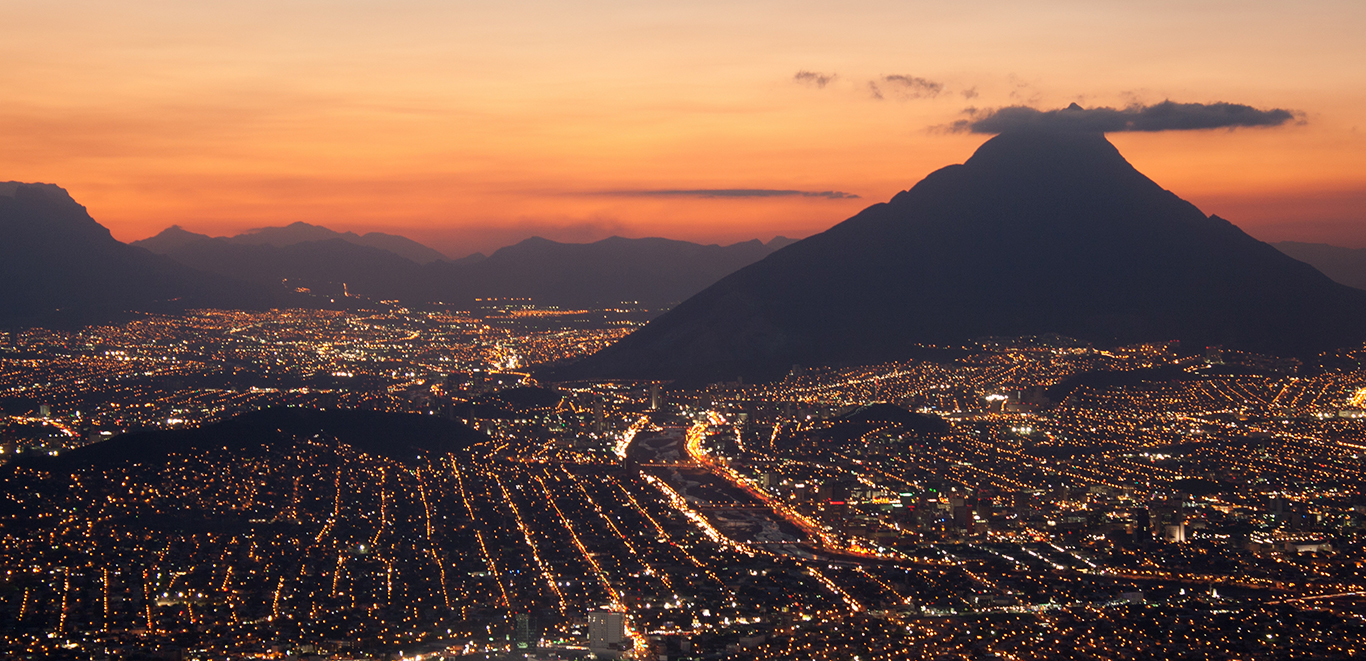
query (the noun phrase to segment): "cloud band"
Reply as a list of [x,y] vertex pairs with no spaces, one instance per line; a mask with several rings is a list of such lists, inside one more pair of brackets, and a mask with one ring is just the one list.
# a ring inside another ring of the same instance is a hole
[[1056,130],[1078,132],[1147,132],[1245,127],[1266,127],[1283,125],[1296,117],[1294,112],[1283,109],[1264,110],[1241,104],[1227,103],[1178,103],[1168,100],[1154,105],[1135,105],[1120,109],[1105,107],[1083,108],[1074,103],[1066,108],[1043,111],[1025,106],[1013,106],[987,111],[973,111],[971,118],[954,122],[950,127],[952,131],[992,134],[1021,130]]

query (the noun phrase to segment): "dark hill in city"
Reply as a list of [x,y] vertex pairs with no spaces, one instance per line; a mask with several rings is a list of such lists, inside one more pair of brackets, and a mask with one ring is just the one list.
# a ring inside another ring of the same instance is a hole
[[1366,248],[1348,248],[1326,244],[1285,241],[1272,244],[1280,251],[1298,260],[1308,263],[1335,281],[1359,289],[1366,290]]
[[20,325],[39,324],[75,325],[103,320],[130,311],[173,311],[196,307],[247,308],[279,304],[284,298],[281,292],[196,270],[118,241],[63,189],[52,184],[0,183],[0,323]]
[[907,432],[920,433],[946,433],[949,429],[948,423],[936,416],[922,414],[913,412],[890,403],[875,403],[861,406],[838,418],[842,421],[850,423],[865,424],[896,429]]
[[976,337],[1059,334],[1103,345],[1178,339],[1186,346],[1213,345],[1284,356],[1305,356],[1366,340],[1366,293],[1340,284],[1217,217],[1207,215],[1136,171],[1101,134],[1040,132],[1005,133],[986,141],[966,163],[935,171],[910,190],[728,276],[616,344],[559,373],[560,378],[668,378],[701,381],[777,377],[796,364],[833,364],[883,361],[909,357],[923,344],[957,344]]
[[224,421],[198,428],[137,432],[123,435],[69,452],[58,459],[62,464],[71,467],[92,465],[107,466],[123,462],[155,463],[172,454],[222,449],[248,456],[267,450],[281,451],[315,436],[326,442],[340,442],[362,452],[410,462],[422,453],[454,453],[466,451],[490,439],[486,435],[457,422],[434,416],[357,410],[324,410],[279,407],[242,414]]
[[510,406],[525,409],[550,409],[559,405],[563,401],[565,394],[557,390],[531,386],[522,386],[494,393],[490,396]]

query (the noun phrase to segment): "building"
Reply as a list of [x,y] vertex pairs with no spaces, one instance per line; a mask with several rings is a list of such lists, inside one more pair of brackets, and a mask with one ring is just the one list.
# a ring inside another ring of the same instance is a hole
[[535,627],[535,622],[529,613],[525,612],[514,613],[514,637],[513,641],[515,651],[522,652],[533,650],[538,646],[538,633]]
[[606,610],[589,612],[589,648],[592,653],[599,656],[617,656],[626,651],[631,651],[634,642],[625,635],[625,614]]

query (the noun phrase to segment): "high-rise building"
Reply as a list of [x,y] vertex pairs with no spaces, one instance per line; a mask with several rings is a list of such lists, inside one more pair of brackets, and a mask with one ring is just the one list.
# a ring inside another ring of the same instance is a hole
[[1145,544],[1152,540],[1152,527],[1150,511],[1146,508],[1140,508],[1135,515],[1135,522],[1134,537],[1136,543]]
[[513,642],[515,651],[528,651],[536,648],[538,635],[535,626],[535,621],[528,612],[516,612],[514,616],[514,635]]
[[625,635],[625,613],[602,610],[589,612],[589,648],[592,654],[614,656],[624,651],[629,651],[633,645],[632,641]]

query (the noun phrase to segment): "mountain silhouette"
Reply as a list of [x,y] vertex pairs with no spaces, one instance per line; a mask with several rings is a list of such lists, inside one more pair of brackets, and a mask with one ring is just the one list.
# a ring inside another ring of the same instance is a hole
[[423,276],[423,266],[386,250],[356,244],[337,238],[288,244],[280,247],[269,244],[236,243],[220,238],[207,238],[174,244],[175,234],[166,238],[169,229],[154,237],[166,256],[182,264],[225,276],[252,282],[265,286],[277,286],[284,282],[289,288],[305,287],[317,294],[333,297],[348,294],[379,300],[408,297]]
[[114,318],[129,310],[152,311],[173,311],[196,307],[257,308],[279,303],[287,297],[262,287],[191,269],[170,259],[128,246],[114,239],[106,228],[97,223],[65,190],[53,184],[0,183],[0,324],[78,325]]
[[1354,288],[1366,290],[1366,248],[1348,248],[1326,244],[1285,241],[1272,244],[1280,251],[1298,260],[1308,263],[1335,281]]
[[[359,235],[353,232],[337,232],[328,228],[303,222],[295,222],[285,226],[260,228],[230,237],[217,237],[221,242],[244,245],[266,245],[283,248],[302,243],[337,240],[356,245],[385,251],[420,264],[424,264],[448,259],[442,253],[403,236],[374,232]],[[158,254],[170,254],[197,242],[216,238],[184,230],[179,225],[173,225],[155,236],[131,243]]]
[[612,305],[631,300],[652,308],[675,304],[729,274],[792,242],[781,236],[766,244],[756,240],[726,246],[708,245],[657,238],[630,239],[614,237],[587,244],[560,243],[535,236],[486,256],[477,254],[458,260],[420,263],[384,249],[357,244],[328,229],[298,222],[286,228],[297,242],[286,241],[280,232],[269,233],[280,244],[244,239],[258,235],[214,238],[172,227],[151,238],[133,243],[190,267],[267,286],[305,287],[320,295],[340,296],[343,292],[376,300],[400,300],[413,305],[437,301],[466,307],[478,298],[527,297],[538,304],[566,306]]
[[908,191],[728,276],[617,343],[564,370],[558,377],[667,378],[703,380],[776,377],[795,364],[842,364],[905,358],[922,344],[954,344],[978,337],[1059,334],[1105,345],[1176,339],[1190,346],[1212,345],[1300,357],[1366,340],[1366,293],[1334,282],[1314,269],[1251,237],[1226,220],[1205,214],[1136,171],[1101,134],[1033,131],[1001,134],[984,143],[966,163],[937,170]]
[[207,235],[193,232],[184,229],[178,225],[172,225],[155,236],[132,242],[128,245],[140,247],[159,255],[164,255],[201,241],[211,241],[215,239]]
[[295,222],[283,227],[267,227],[254,230],[228,238],[231,243],[285,247],[300,243],[338,239],[352,244],[384,250],[421,264],[448,259],[445,255],[427,246],[402,236],[375,232],[358,235],[353,232],[337,232],[328,228],[303,222]]
[[700,244],[660,238],[626,238],[615,236],[595,242],[582,244],[565,243],[534,237],[498,250],[482,260],[457,264],[434,264],[429,266],[431,290],[424,293],[429,300],[466,301],[474,297],[529,297],[538,303],[566,306],[614,305],[629,300],[651,307],[671,305],[685,299],[727,275],[762,258],[791,241],[780,236],[766,244],[757,239],[725,246]]

